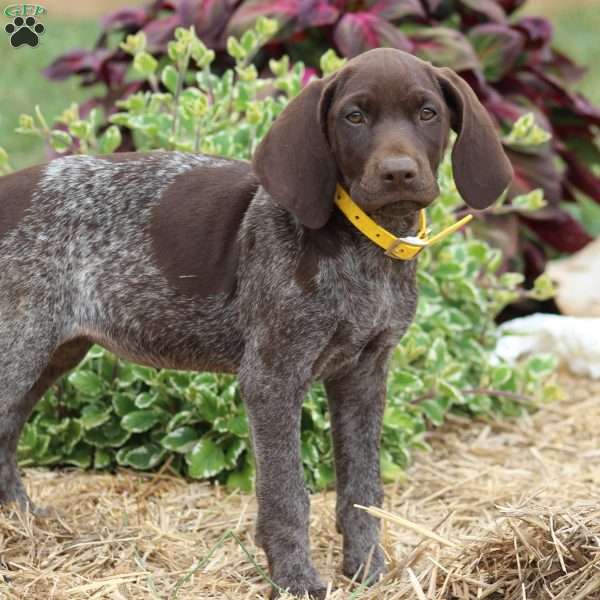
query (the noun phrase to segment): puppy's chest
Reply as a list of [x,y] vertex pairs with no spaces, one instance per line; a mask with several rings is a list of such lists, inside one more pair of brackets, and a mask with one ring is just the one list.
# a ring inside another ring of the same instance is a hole
[[412,321],[416,307],[417,296],[414,278],[414,269],[410,268],[400,277],[380,277],[376,276],[360,278],[353,277],[351,281],[338,281],[335,307],[332,311],[335,322],[334,332],[315,365],[315,374],[319,379],[330,375],[339,370],[350,368],[360,361],[361,355],[367,346],[375,344],[387,345],[397,343]]

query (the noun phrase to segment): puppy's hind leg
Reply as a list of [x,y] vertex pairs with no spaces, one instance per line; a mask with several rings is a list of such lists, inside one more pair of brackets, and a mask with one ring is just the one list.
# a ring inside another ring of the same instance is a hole
[[86,339],[78,339],[70,341],[56,348],[50,337],[43,335],[40,329],[27,329],[29,336],[22,330],[17,334],[10,336],[8,328],[0,329],[3,336],[0,340],[0,505],[15,502],[23,509],[29,509],[35,511],[35,507],[28,497],[20,477],[17,465],[16,453],[18,441],[23,427],[36,403],[50,386],[64,373],[78,364],[92,344]]

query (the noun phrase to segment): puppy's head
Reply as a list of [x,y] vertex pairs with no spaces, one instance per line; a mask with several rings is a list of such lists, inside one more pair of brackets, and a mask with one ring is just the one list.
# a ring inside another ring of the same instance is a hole
[[450,127],[459,134],[452,153],[454,176],[459,191],[469,206],[480,210],[494,202],[509,184],[512,177],[512,168],[504,153],[492,122],[470,87],[451,70],[437,68],[409,54],[393,49],[377,49],[365,53],[350,61],[336,74],[311,83],[294,99],[277,119],[254,155],[254,167],[262,185],[277,202],[292,212],[306,227],[321,228],[331,215],[336,182],[341,183],[360,206],[369,213],[393,203],[395,214],[409,213],[428,205],[439,193],[436,178],[437,169],[448,141]]

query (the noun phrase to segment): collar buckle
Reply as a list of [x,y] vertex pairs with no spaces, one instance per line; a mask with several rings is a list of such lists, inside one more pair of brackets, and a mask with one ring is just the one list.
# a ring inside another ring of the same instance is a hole
[[391,242],[385,251],[385,255],[394,258],[402,260],[410,260],[414,258],[428,245],[427,241],[420,238],[410,236],[412,237],[400,237]]
[[457,230],[472,219],[472,215],[468,215],[430,238],[427,227],[425,210],[419,210],[419,229],[416,236],[397,237],[376,223],[354,202],[342,187],[338,184],[336,190],[334,202],[347,218],[356,228],[373,242],[384,250],[385,255],[398,260],[412,260],[426,247],[441,240]]

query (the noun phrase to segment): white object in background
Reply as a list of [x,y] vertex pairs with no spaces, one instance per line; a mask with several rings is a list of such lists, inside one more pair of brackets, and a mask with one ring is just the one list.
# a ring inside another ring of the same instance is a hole
[[537,313],[533,315],[505,322],[499,328],[501,336],[494,354],[510,363],[525,355],[540,352],[555,354],[565,366],[574,373],[594,378],[600,378],[600,318],[585,318]]
[[546,272],[556,284],[557,290],[555,301],[562,314],[583,317],[600,317],[600,237],[590,243],[581,250],[567,258],[551,261],[546,266]]

